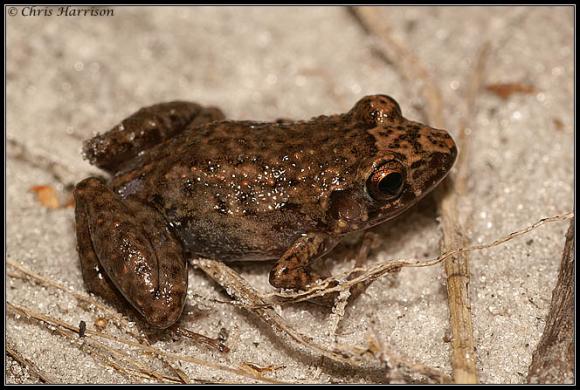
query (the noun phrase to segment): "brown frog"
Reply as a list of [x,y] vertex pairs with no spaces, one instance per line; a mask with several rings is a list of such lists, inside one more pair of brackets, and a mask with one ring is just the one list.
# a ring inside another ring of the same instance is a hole
[[111,300],[126,299],[153,327],[166,328],[179,320],[186,298],[188,279],[186,258],[197,256],[214,258],[226,261],[277,259],[269,278],[272,285],[279,288],[304,289],[321,277],[311,269],[311,262],[331,250],[346,233],[368,228],[393,218],[415,204],[435,187],[449,173],[457,154],[455,143],[447,132],[405,119],[397,102],[387,95],[365,96],[348,113],[314,118],[307,121],[280,120],[274,123],[226,120],[219,109],[186,102],[164,103],[141,109],[108,132],[85,142],[84,152],[89,161],[112,175],[110,182],[94,177],[83,180],[75,187],[77,240],[84,281],[89,290]]

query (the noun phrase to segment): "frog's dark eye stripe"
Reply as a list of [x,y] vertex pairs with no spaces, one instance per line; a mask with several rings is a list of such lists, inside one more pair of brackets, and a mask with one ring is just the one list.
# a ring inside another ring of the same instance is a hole
[[366,184],[369,195],[375,200],[380,201],[391,200],[397,198],[402,191],[405,181],[405,170],[403,165],[399,162],[395,160],[391,160],[386,162],[375,168],[367,180]]

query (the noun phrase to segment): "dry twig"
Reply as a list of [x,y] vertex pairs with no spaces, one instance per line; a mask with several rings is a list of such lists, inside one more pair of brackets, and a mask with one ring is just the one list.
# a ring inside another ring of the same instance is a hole
[[[173,383],[202,382],[209,382],[199,379],[190,379],[179,369],[171,365],[161,352],[152,354],[165,363],[176,373],[176,377],[168,376],[149,369],[140,362],[130,358],[127,354],[120,350],[112,348],[93,339],[85,342],[85,348],[92,350],[92,355],[98,357],[100,361],[127,376],[166,381]],[[12,271],[7,274],[11,277],[16,277],[48,287],[63,291],[72,295],[80,301],[96,307],[104,312],[117,323],[120,329],[136,339],[142,344],[149,345],[148,340],[135,331],[135,327],[131,327],[126,319],[114,310],[91,297],[74,291],[59,283],[34,273],[12,260],[8,260],[7,264],[18,271],[18,275]],[[40,321],[60,327],[56,329],[58,333],[73,340],[77,339],[79,329],[49,316],[44,316],[30,308],[16,306],[9,303],[9,311],[18,314],[22,314]],[[135,342],[128,342],[103,333],[86,332],[100,337],[135,346]],[[203,365],[204,360],[180,359],[178,355],[173,355],[174,360],[183,360]],[[177,332],[189,337],[192,333],[180,327]],[[260,375],[254,379],[266,381],[272,381]],[[225,351],[224,347],[216,346],[216,350]],[[214,368],[222,369],[222,366],[214,366]],[[209,361],[206,365],[212,366]],[[196,337],[192,339],[199,341]]]
[[[130,334],[141,342],[147,344],[149,343],[147,339],[139,334],[133,327],[129,326],[129,322],[120,314],[106,305],[101,303],[96,299],[88,295],[81,293],[79,293],[57,282],[37,274],[33,272],[12,260],[7,260],[6,264],[21,273],[21,278],[38,283],[47,287],[54,288],[72,295],[79,301],[94,307],[105,313],[122,330]],[[13,277],[19,277],[19,276],[9,271],[8,276]]]
[[[317,358],[323,357],[337,364],[356,370],[387,370],[387,372],[400,369],[401,374],[410,372],[415,375],[424,376],[437,383],[446,382],[447,376],[435,369],[416,363],[408,361],[394,354],[382,361],[366,358],[363,353],[353,353],[351,348],[347,349],[336,346],[331,350],[318,345],[309,337],[300,333],[288,325],[280,315],[276,313],[271,304],[255,290],[238,274],[222,262],[208,259],[197,259],[192,261],[192,264],[203,271],[211,278],[223,287],[229,295],[241,303],[242,307],[254,314],[260,319],[273,328],[277,334],[299,349],[304,350],[311,356]],[[367,351],[369,348],[358,348],[362,351]],[[409,375],[405,375],[406,379],[411,380]]]
[[[477,383],[476,358],[473,336],[468,288],[469,282],[469,273],[468,258],[464,255],[449,257],[445,264],[447,281],[451,328],[453,333],[452,346],[452,365],[454,372],[454,382],[459,383]],[[405,79],[414,82],[418,80],[422,82],[422,93],[427,109],[427,119],[432,126],[446,128],[443,112],[442,95],[439,88],[419,59],[405,45],[394,38],[387,23],[384,23],[376,9],[364,7],[355,7],[352,11],[365,30],[370,34],[380,39],[376,46],[385,56],[393,61]],[[448,179],[437,191],[443,234],[442,247],[444,251],[463,247],[465,243],[461,234],[462,230],[456,209],[457,199],[454,193],[453,182]],[[471,81],[468,96],[468,114],[473,108],[475,94],[479,91],[483,72],[483,65],[488,50],[486,45],[480,54],[478,63]]]
[[31,152],[23,143],[11,137],[8,137],[7,144],[9,146],[8,153],[11,159],[22,161],[34,167],[42,170],[46,172],[57,182],[65,186],[74,181],[65,179],[73,176],[70,169],[63,164],[54,161],[40,154]]
[[[286,302],[301,302],[327,294],[336,293],[350,288],[354,285],[376,279],[386,274],[400,269],[404,267],[424,267],[436,265],[449,258],[464,253],[487,249],[497,246],[521,236],[545,224],[568,220],[574,218],[574,213],[570,212],[540,219],[533,224],[492,241],[488,243],[472,246],[454,249],[444,253],[434,258],[424,259],[400,259],[383,262],[367,268],[355,268],[345,275],[341,275],[340,279],[346,279],[337,285],[334,283],[336,277],[327,279],[319,283],[308,290],[303,292],[277,292],[266,294],[260,297],[266,302],[270,302],[269,298],[273,297],[282,299]],[[356,274],[356,278],[348,279],[349,274]]]
[[427,115],[432,126],[444,128],[443,107],[443,101],[440,89],[430,75],[427,69],[417,56],[412,51],[408,50],[408,46],[394,37],[388,23],[385,22],[383,13],[378,9],[374,7],[352,7],[350,10],[352,14],[372,39],[376,49],[392,62],[396,66],[403,77],[410,83],[421,82],[421,92],[427,103]]
[[48,375],[38,368],[36,364],[18,352],[15,347],[11,345],[6,345],[6,351],[7,355],[11,357],[18,362],[21,366],[25,368],[42,382],[45,383],[58,383]]
[[8,312],[12,314],[17,318],[20,316],[47,324],[48,329],[70,340],[82,350],[95,358],[102,363],[111,367],[129,378],[134,377],[153,379],[160,380],[168,379],[172,382],[176,382],[173,379],[148,368],[141,362],[134,359],[125,352],[111,347],[96,340],[83,338],[80,342],[78,336],[79,328],[60,320],[25,307],[20,306],[7,302]]
[[[452,337],[451,341],[452,353],[451,361],[453,369],[454,383],[478,383],[476,363],[477,361],[471,316],[471,306],[468,287],[470,278],[469,263],[469,257],[463,253],[447,258],[444,264],[445,271],[447,276],[447,288],[451,331]],[[465,243],[456,207],[456,197],[451,194],[443,197],[443,191],[451,186],[448,180],[440,190],[439,207],[441,218],[441,225],[443,233],[442,250],[447,251],[451,249],[463,247]]]
[[[136,341],[121,338],[102,332],[95,332],[88,329],[85,333],[85,343],[89,340],[93,341],[98,348],[102,348],[110,353],[114,353],[118,357],[126,357],[126,361],[131,358],[125,352],[118,349],[114,349],[98,341],[99,339],[103,339],[122,344],[128,347],[134,348],[148,355],[155,356],[161,356],[166,359],[171,360],[188,362],[197,365],[217,370],[231,373],[261,382],[274,383],[283,383],[274,379],[266,377],[253,375],[242,369],[227,366],[184,355],[168,352],[152,346],[142,344]],[[38,322],[47,324],[51,330],[58,329],[59,334],[65,335],[70,334],[77,341],[79,329],[75,326],[53,317],[39,312],[35,310],[7,302],[7,308],[9,313],[38,321]],[[128,372],[132,370],[140,372],[154,379],[166,379],[175,382],[182,382],[181,378],[172,377],[144,368],[143,363],[132,360],[130,363],[135,366],[129,369],[116,365],[111,365],[117,369],[120,367]]]
[[274,310],[271,303],[263,299],[242,277],[229,267],[217,260],[203,259],[192,260],[192,265],[202,270],[212,279],[225,288],[227,293],[242,304],[244,308],[255,314],[261,319],[278,331],[278,333],[287,337],[293,342],[297,342],[303,349],[304,347],[316,356],[320,355],[325,357],[332,361],[349,366],[360,367],[362,362],[358,361],[353,361],[346,359],[340,354],[326,349],[313,343],[310,337],[304,335],[289,327],[283,319]]
[[[471,314],[471,305],[469,293],[470,272],[469,267],[469,257],[465,253],[447,259],[444,264],[446,275],[452,339],[451,338],[452,354],[451,361],[454,373],[454,383],[478,383],[477,366],[477,359]],[[467,186],[467,176],[463,174],[450,178],[437,190],[437,194],[443,234],[442,247],[443,251],[462,247],[467,243],[462,233],[464,229],[460,222],[457,207],[459,196],[464,193]],[[475,106],[475,99],[482,85],[485,62],[489,51],[489,44],[485,43],[480,51],[474,71],[470,79],[467,97],[467,111],[460,127],[460,136],[458,142],[458,147],[462,152],[463,157],[457,161],[457,169],[462,172],[467,171],[464,166],[469,150],[469,144],[466,134],[467,121],[474,116]]]

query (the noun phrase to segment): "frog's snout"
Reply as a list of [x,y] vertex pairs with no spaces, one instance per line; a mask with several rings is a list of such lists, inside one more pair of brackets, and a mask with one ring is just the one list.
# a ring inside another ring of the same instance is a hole
[[426,137],[428,141],[427,150],[431,152],[432,155],[440,155],[437,159],[444,171],[449,171],[456,161],[458,154],[458,148],[452,136],[447,131],[438,129],[433,129],[429,128],[426,133]]
[[459,151],[455,142],[451,136],[452,135],[446,134],[449,138],[449,165],[446,170],[450,170],[453,166],[455,162],[457,159]]
[[454,142],[453,145],[450,150],[450,153],[452,157],[453,161],[453,163],[456,159],[458,155],[458,151],[457,147]]
[[454,164],[458,155],[457,145],[451,135],[445,130],[436,129],[425,126],[420,131],[417,139],[422,149],[421,153],[417,153],[415,162],[411,165],[410,174],[411,187],[416,197],[420,197],[429,192],[448,175]]
[[448,148],[448,154],[449,154],[447,170],[450,170],[454,164],[457,158],[458,154],[458,149],[456,144],[454,140],[450,134],[446,132],[445,133],[444,138],[446,144]]

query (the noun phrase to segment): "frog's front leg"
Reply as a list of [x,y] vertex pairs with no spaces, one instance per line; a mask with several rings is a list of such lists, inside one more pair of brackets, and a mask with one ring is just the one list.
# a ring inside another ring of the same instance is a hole
[[305,290],[310,285],[323,278],[311,269],[311,262],[318,258],[333,248],[338,241],[326,234],[320,233],[311,233],[300,237],[294,243],[281,257],[272,269],[269,276],[270,284],[275,287],[296,290]]
[[91,163],[112,174],[120,171],[126,162],[130,161],[144,150],[152,147],[180,133],[189,126],[196,126],[226,118],[219,108],[211,107],[204,107],[192,102],[174,101],[154,105],[140,109],[107,132],[88,140],[83,146],[84,155]]
[[[117,290],[154,327],[167,328],[178,320],[183,309],[187,292],[187,265],[180,242],[171,233],[163,216],[153,209],[135,200],[123,199],[108,188],[102,180],[95,178],[88,178],[79,183],[75,188],[77,241],[85,283],[90,290],[109,299],[115,299]],[[98,275],[97,266],[102,269],[109,281],[94,280]]]

